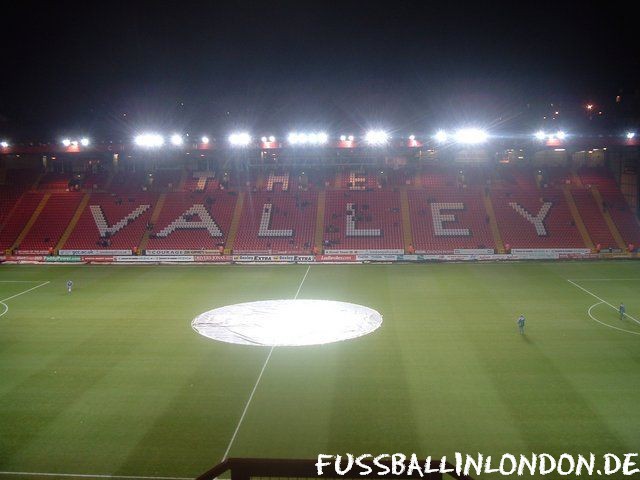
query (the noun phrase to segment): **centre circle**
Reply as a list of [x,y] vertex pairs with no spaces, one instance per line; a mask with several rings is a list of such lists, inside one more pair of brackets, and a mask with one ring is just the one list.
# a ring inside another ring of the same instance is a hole
[[203,336],[223,342],[246,345],[269,346],[302,346],[326,344],[355,338],[369,334],[382,325],[382,315],[375,310],[365,306],[340,301],[295,299],[297,300],[269,300],[235,304],[214,309],[198,315],[192,322],[192,328]]

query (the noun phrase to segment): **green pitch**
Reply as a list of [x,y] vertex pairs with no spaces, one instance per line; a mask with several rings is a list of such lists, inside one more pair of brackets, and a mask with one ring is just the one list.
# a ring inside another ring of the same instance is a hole
[[[312,266],[301,286],[307,266],[126,267],[122,266],[0,266],[0,472],[0,478],[40,478],[36,475],[11,475],[5,472],[29,472],[170,477],[193,477],[217,463],[229,448],[229,456],[313,458],[319,453],[416,453],[422,456],[467,453],[637,453],[640,443],[640,324],[630,317],[621,322],[614,307],[624,300],[629,315],[640,320],[640,263],[629,262]],[[366,305],[383,313],[384,323],[378,331],[359,339],[317,347],[275,348],[256,387],[270,348],[221,344],[197,335],[190,327],[191,318],[208,309],[245,301],[294,297],[299,288],[299,298],[340,300]],[[519,336],[515,318],[523,312],[527,318],[526,336]],[[65,283],[74,280],[73,294],[67,295]]]

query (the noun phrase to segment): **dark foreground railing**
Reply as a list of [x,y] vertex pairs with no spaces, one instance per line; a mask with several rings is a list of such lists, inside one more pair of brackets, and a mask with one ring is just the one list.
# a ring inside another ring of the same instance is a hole
[[[345,479],[363,478],[362,469],[353,468],[345,474],[339,474],[335,471],[334,462],[327,466],[323,466],[323,473],[320,477],[317,472],[316,460],[288,459],[229,458],[198,477],[197,480],[211,480],[221,477],[237,480],[268,479],[278,478],[287,479],[306,479],[310,478]],[[453,478],[459,480],[474,480],[470,476],[456,475],[455,472],[444,474],[437,472],[420,474],[416,472],[411,474],[406,473],[397,475],[390,473],[383,477],[389,478],[406,479],[419,478],[425,480],[442,480],[448,478]],[[381,477],[378,473],[380,469],[369,462],[361,462],[369,466],[374,470],[368,477]],[[391,464],[387,462],[379,462],[390,468]],[[444,468],[450,469],[454,467],[447,463]]]

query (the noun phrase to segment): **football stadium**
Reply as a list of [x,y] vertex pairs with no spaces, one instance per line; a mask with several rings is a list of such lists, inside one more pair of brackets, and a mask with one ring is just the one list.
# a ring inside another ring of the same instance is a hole
[[[622,455],[637,447],[640,414],[635,404],[640,381],[637,369],[640,322],[637,197],[637,144],[634,136],[621,136],[596,149],[558,133],[537,135],[508,150],[481,131],[469,137],[392,138],[385,132],[368,132],[357,138],[316,132],[291,134],[281,141],[238,133],[216,142],[204,138],[195,143],[151,133],[115,148],[73,140],[40,147],[4,146],[0,243],[5,253],[0,269],[2,478],[59,474],[122,478],[194,478],[225,458],[314,458],[320,453],[410,452],[452,459],[456,451],[491,456],[528,453]],[[521,335],[516,321],[521,314],[527,320]]]
[[628,5],[510,2],[318,2],[311,0],[184,2],[22,2],[3,8],[0,35],[0,423],[0,480],[282,480],[384,478],[444,480],[556,479],[640,479],[640,71],[637,22]]

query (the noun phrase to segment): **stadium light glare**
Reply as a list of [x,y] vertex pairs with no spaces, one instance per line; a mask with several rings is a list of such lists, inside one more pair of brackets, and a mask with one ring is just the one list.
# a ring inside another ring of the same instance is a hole
[[342,142],[346,141],[346,135],[341,135],[340,137],[340,141],[344,141]]
[[203,136],[201,139],[201,143],[204,144],[209,144],[210,141],[208,137],[207,136]]
[[488,138],[488,134],[483,130],[476,128],[464,128],[456,131],[454,139],[459,143],[468,144],[478,144],[486,142]]
[[267,143],[267,138],[266,136],[262,136],[261,138],[261,142],[265,143],[266,141]]
[[183,139],[182,135],[176,133],[172,135],[171,134],[170,140],[171,144],[175,146],[179,146],[182,145],[184,140]]
[[80,140],[80,144],[85,147],[89,145],[90,144],[90,140],[86,137],[84,137]]
[[234,133],[229,136],[229,141],[232,146],[245,147],[249,145],[251,141],[251,136],[246,132],[237,132],[239,133]]
[[409,138],[409,140],[414,141],[415,139],[415,135],[410,135]]
[[3,141],[1,142],[0,143],[0,147],[5,148],[9,147],[9,143],[7,141]]
[[354,140],[354,136],[352,135],[350,135],[347,137],[348,141],[352,142]]
[[[627,132],[626,134],[626,138],[629,139],[633,139],[635,137],[636,133],[634,132]],[[5,143],[4,141],[3,143]]]
[[545,139],[547,136],[545,132],[541,130],[539,130],[534,134],[535,138],[541,141]]
[[71,140],[67,138],[64,138],[61,143],[64,145],[62,146],[69,147],[71,144]]
[[444,130],[439,130],[434,136],[434,138],[437,142],[442,143],[446,142],[448,138],[448,135],[446,131]]
[[142,133],[144,134],[137,135],[134,139],[134,143],[140,147],[149,148],[154,148],[161,147],[164,143],[164,138],[162,135],[154,133]]
[[327,143],[329,137],[327,133],[323,132],[315,132],[305,133],[295,132],[291,132],[288,136],[288,142],[293,145],[299,144],[301,145],[308,144],[315,145],[319,145]]
[[365,137],[365,141],[370,145],[382,145],[388,143],[389,136],[387,132],[383,130],[371,130],[366,133]]
[[268,137],[269,142],[273,143],[274,141],[275,143],[276,138],[275,140],[275,136],[272,135]]
[[564,140],[566,137],[566,133],[563,131],[557,131],[556,133],[556,137],[561,140]]

